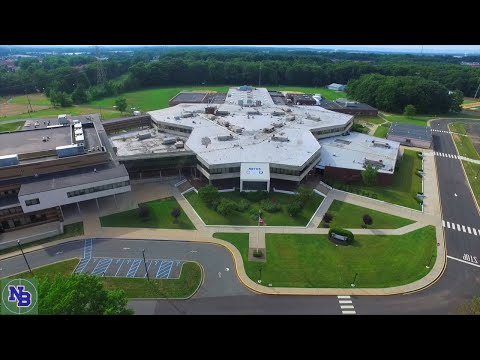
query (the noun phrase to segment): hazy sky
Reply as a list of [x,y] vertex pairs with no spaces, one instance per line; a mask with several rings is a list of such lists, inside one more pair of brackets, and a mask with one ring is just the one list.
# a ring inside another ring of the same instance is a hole
[[[242,45],[230,45],[226,44],[225,46],[237,46],[268,47],[279,47],[325,49],[354,50],[379,50],[404,51],[408,51],[416,53],[420,53],[422,50],[422,45],[250,45],[246,44]],[[455,52],[459,52],[480,53],[480,45],[423,45],[423,53],[434,52],[444,52],[448,53]],[[131,46],[150,46],[148,45],[98,45],[101,46],[116,46],[120,47]],[[93,45],[63,45],[61,46],[84,47],[90,47]],[[52,45],[40,46],[42,45],[35,45],[39,47],[52,47]],[[188,45],[192,47],[197,45]],[[175,46],[173,45],[165,45],[168,46]],[[214,45],[206,45],[209,46],[216,46]],[[27,44],[22,46],[28,46]]]

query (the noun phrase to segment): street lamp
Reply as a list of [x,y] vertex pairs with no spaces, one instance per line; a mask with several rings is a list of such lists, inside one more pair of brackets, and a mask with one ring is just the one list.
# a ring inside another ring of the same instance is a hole
[[26,257],[21,246],[20,241],[21,240],[17,240],[17,243],[21,251],[28,268],[31,275],[33,276],[33,273],[30,267]]
[[149,277],[147,265],[146,264],[145,256],[144,252],[145,254],[145,249],[142,249],[142,251],[144,262],[146,272],[147,278],[148,282],[149,281]]
[[351,287],[355,287],[355,281],[358,274],[359,273],[355,273],[355,275],[353,281],[351,285]]

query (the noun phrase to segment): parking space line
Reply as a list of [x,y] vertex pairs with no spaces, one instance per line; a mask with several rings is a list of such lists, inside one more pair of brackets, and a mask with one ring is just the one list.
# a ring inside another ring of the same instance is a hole
[[160,265],[156,275],[156,278],[168,278],[171,272],[173,265],[173,261],[171,260],[162,260],[162,262]]
[[106,272],[111,263],[112,263],[113,259],[109,258],[105,258],[107,259],[101,259],[97,264],[93,271],[91,273],[92,275],[96,275],[101,274]]
[[116,277],[125,260],[123,259],[122,258],[122,262],[119,267],[116,273],[115,272],[115,277]]
[[139,267],[142,260],[140,259],[137,259],[133,260],[132,264],[129,269],[126,275],[126,277],[134,277],[136,273],[137,272]]
[[75,270],[76,275],[77,274],[81,274],[88,264],[91,259],[89,257],[88,259],[84,258],[85,259],[82,259]]
[[477,235],[477,232],[475,228],[472,228],[474,235]]

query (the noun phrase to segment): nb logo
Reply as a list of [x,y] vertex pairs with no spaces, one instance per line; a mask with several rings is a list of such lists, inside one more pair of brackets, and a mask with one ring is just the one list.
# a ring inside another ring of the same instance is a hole
[[9,285],[8,288],[8,294],[9,292],[8,301],[11,302],[17,302],[17,307],[28,307],[31,305],[31,301],[32,297],[30,292],[26,290],[25,291],[25,286],[21,285]]

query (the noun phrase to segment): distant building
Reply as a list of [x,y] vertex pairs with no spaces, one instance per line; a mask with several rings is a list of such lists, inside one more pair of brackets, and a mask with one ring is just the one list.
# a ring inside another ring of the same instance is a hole
[[351,101],[344,99],[338,99],[333,102],[323,99],[319,102],[319,106],[332,111],[353,115],[362,116],[378,116],[378,109],[374,108],[367,104],[359,103],[355,101]]
[[206,102],[206,100],[208,93],[206,92],[190,92],[184,91],[186,92],[181,92],[171,99],[169,101],[169,107],[171,107],[177,105],[181,103],[202,103]]
[[387,139],[397,141],[404,145],[417,147],[424,148],[430,148],[432,143],[432,132],[430,127],[409,124],[399,123],[393,123],[390,128],[387,135]]
[[345,91],[345,85],[336,83],[333,83],[327,86],[327,88],[331,90],[340,91]]

